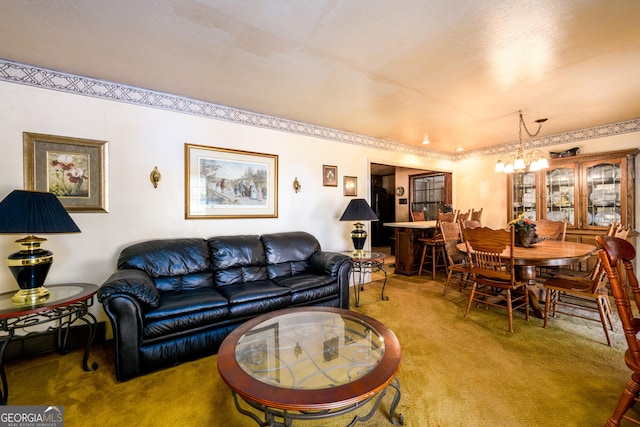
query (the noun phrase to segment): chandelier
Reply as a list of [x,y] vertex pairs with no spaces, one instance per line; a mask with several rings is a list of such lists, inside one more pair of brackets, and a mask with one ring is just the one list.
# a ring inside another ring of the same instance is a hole
[[519,145],[516,154],[508,154],[508,162],[503,162],[501,155],[495,167],[495,172],[514,173],[523,173],[528,171],[532,172],[548,168],[549,166],[548,162],[542,151],[538,149],[533,150],[525,154],[522,141],[522,130],[524,129],[529,137],[533,137],[537,136],[541,129],[542,123],[548,120],[545,118],[536,120],[535,123],[538,123],[538,128],[535,133],[530,133],[523,118],[522,111],[519,111]]

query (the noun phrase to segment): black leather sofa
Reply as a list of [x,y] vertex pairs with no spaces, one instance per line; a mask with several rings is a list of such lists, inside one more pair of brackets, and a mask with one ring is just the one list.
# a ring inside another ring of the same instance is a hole
[[349,273],[352,267],[351,258],[341,254],[322,251],[316,237],[304,232],[287,232],[261,235],[246,235],[214,237],[207,239],[191,238],[152,240],[135,244],[122,250],[117,263],[117,270],[99,288],[98,299],[103,305],[112,325],[115,344],[116,379],[122,381],[153,371],[216,353],[222,341],[235,327],[253,317],[271,311],[295,306],[320,305],[349,309]]

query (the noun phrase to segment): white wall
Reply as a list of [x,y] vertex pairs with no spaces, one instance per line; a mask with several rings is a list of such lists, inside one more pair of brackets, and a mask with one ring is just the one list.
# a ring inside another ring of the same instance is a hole
[[[0,200],[13,190],[23,188],[23,131],[108,141],[110,213],[71,213],[82,234],[50,235],[43,246],[54,252],[55,259],[46,283],[81,282],[101,283],[114,271],[117,257],[122,248],[134,242],[153,238],[176,237],[202,237],[237,234],[258,234],[282,231],[303,230],[315,235],[325,250],[339,251],[351,249],[349,234],[353,224],[337,221],[351,198],[343,196],[342,179],[343,175],[358,176],[358,197],[369,198],[369,163],[382,161],[420,168],[451,167],[451,163],[306,136],[281,132],[167,111],[9,83],[0,81],[0,145],[2,152],[0,159]],[[184,220],[184,144],[188,143],[279,155],[279,218],[247,219]],[[322,164],[338,166],[338,187],[322,187]],[[0,235],[0,258],[18,250],[14,240],[25,236]],[[16,290],[17,285],[7,268],[0,268],[0,292]],[[149,175],[156,165],[163,176],[156,190],[149,181]],[[296,176],[303,187],[297,195],[293,190],[292,183]],[[104,319],[100,307],[94,307],[95,314]]]

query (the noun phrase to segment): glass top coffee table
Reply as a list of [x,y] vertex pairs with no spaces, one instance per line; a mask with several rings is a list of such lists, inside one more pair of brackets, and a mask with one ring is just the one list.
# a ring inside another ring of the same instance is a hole
[[[245,323],[232,332],[222,343],[218,353],[218,369],[223,380],[230,386],[238,412],[253,418],[259,425],[280,426],[292,426],[294,420],[320,419],[340,415],[357,410],[373,399],[372,407],[367,414],[355,416],[349,425],[368,420],[376,411],[389,386],[396,390],[389,412],[389,421],[396,426],[404,423],[402,414],[395,415],[395,410],[400,400],[400,385],[396,376],[401,364],[401,347],[394,333],[380,322],[359,313],[343,309],[324,307],[302,307],[277,311],[260,316]],[[265,416],[264,421],[255,413],[242,407],[238,397]]]

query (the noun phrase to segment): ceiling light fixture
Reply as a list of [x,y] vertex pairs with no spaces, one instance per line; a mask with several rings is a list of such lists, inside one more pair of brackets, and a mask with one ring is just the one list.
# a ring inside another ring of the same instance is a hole
[[548,168],[549,166],[548,162],[542,151],[538,149],[533,150],[525,154],[523,149],[522,136],[522,130],[524,129],[529,137],[533,137],[537,136],[541,129],[542,123],[548,120],[545,118],[536,120],[535,123],[538,123],[538,130],[534,133],[530,133],[527,128],[523,118],[521,109],[519,112],[519,146],[516,154],[509,154],[509,161],[505,164],[502,160],[502,154],[495,166],[495,172],[514,173],[523,173],[527,171],[532,172]]
[[431,142],[430,141],[428,135],[425,135],[423,139],[422,144],[427,145]]
[[458,152],[464,151],[464,148],[462,146],[458,146],[456,149],[457,153]]

